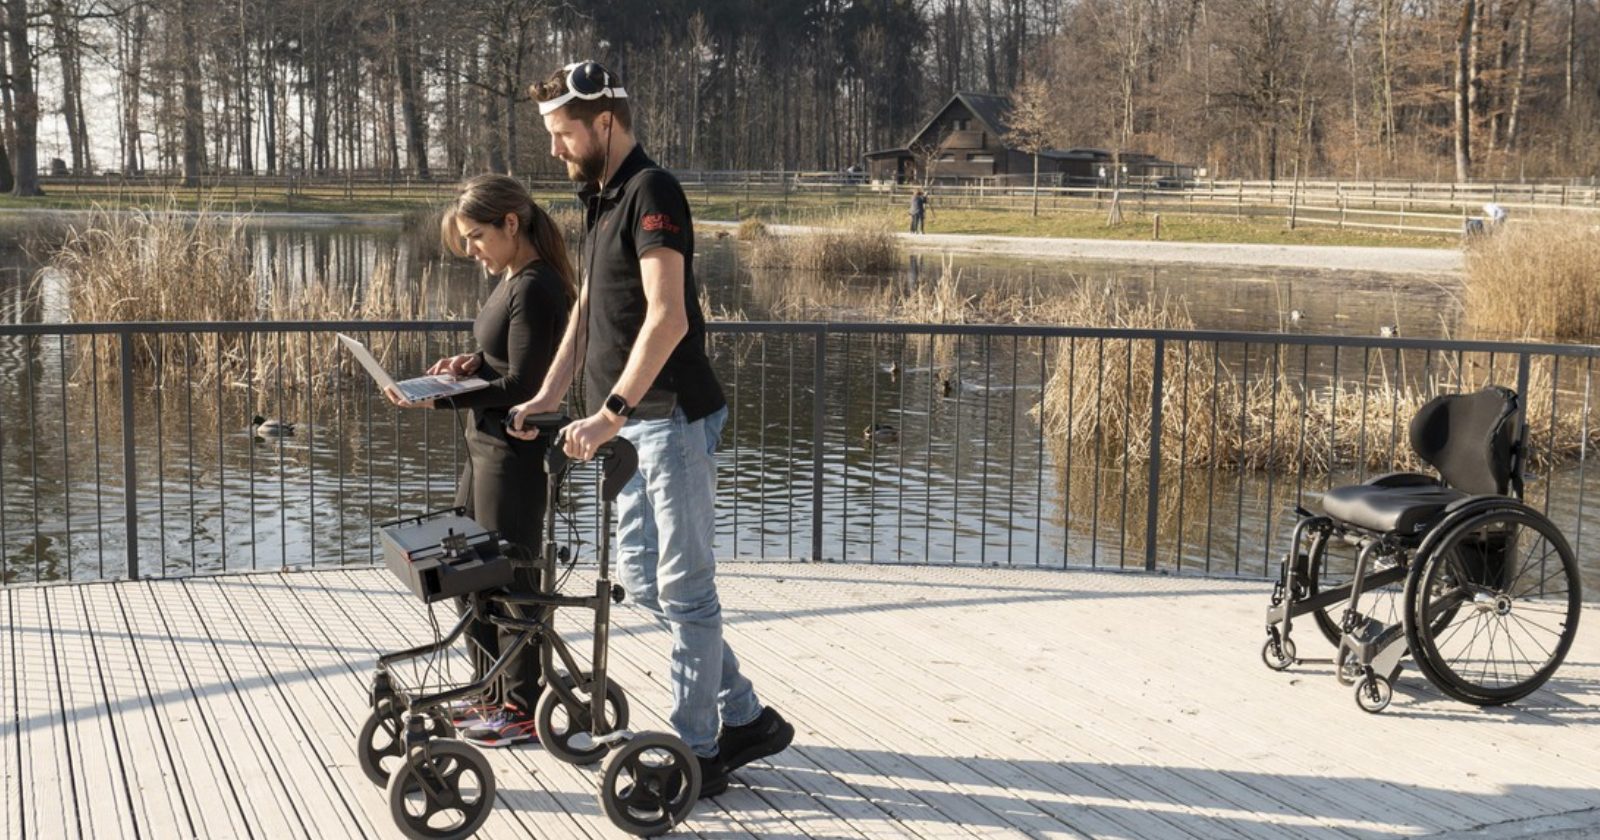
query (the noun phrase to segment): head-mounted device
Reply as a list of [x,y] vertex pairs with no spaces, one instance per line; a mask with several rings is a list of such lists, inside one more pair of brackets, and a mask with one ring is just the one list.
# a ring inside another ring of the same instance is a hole
[[590,101],[602,98],[627,99],[627,93],[621,85],[613,85],[613,75],[596,61],[583,61],[570,64],[563,68],[566,73],[567,91],[553,99],[539,103],[540,116],[551,114],[575,98]]

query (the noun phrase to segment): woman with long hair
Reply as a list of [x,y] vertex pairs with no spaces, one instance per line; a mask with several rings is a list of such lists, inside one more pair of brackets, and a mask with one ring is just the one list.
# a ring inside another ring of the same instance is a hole
[[[547,478],[543,463],[546,440],[527,441],[506,435],[503,423],[509,408],[530,398],[539,389],[554,358],[577,293],[574,273],[560,229],[517,179],[501,175],[483,175],[468,181],[441,220],[441,240],[449,252],[476,260],[498,282],[481,307],[472,327],[478,350],[439,359],[427,373],[483,377],[490,386],[449,398],[408,403],[392,388],[388,397],[403,408],[428,407],[468,410],[465,439],[468,457],[459,481],[456,501],[475,521],[526,551],[518,560],[528,561],[540,550],[547,497]],[[454,716],[463,738],[483,746],[504,746],[536,739],[533,711],[541,689],[537,648],[530,646],[506,670],[495,702],[459,708]],[[473,621],[467,631],[479,651],[473,662],[480,677],[515,633],[501,633],[489,622]],[[530,562],[518,562],[512,591],[533,592],[538,585]]]

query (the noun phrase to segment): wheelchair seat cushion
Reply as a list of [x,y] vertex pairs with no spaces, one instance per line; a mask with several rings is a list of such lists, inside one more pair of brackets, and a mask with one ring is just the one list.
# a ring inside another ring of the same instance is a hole
[[1332,519],[1372,531],[1410,535],[1422,530],[1452,503],[1468,496],[1465,492],[1438,485],[1379,486],[1364,484],[1332,488],[1322,499],[1322,508]]

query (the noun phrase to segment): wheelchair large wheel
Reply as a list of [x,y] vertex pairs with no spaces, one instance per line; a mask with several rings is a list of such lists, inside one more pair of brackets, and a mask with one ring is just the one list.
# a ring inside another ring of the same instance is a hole
[[652,732],[636,736],[615,751],[606,763],[599,795],[605,812],[615,825],[624,831],[639,836],[655,836],[669,831],[688,816],[697,801],[701,783],[699,761],[683,741],[672,735]]
[[1448,530],[1426,558],[1419,558],[1408,577],[1405,595],[1408,644],[1420,671],[1445,694],[1476,705],[1496,705],[1516,701],[1541,687],[1564,660],[1575,636],[1581,609],[1581,586],[1575,556],[1562,534],[1548,519],[1528,509],[1508,507],[1475,515]]
[[[540,699],[535,717],[536,728],[541,744],[546,751],[565,762],[576,765],[589,765],[603,758],[608,750],[608,746],[595,744],[592,739],[591,686],[590,675],[584,673],[582,685],[576,685],[570,675],[562,675],[563,683],[573,690],[581,705],[579,709],[569,709],[558,692],[548,686]],[[625,693],[616,681],[608,679],[605,700],[606,719],[602,732],[612,732],[626,727],[629,719],[629,709]]]
[[493,806],[495,788],[493,771],[484,756],[474,747],[457,740],[437,740],[413,752],[391,777],[387,788],[392,816],[403,835],[414,840],[463,840],[477,831],[487,818]]
[[[381,699],[371,712],[358,735],[356,749],[359,767],[369,780],[380,786],[387,784],[393,770],[404,762],[404,726],[398,706],[390,699]],[[454,727],[440,716],[430,715],[425,719],[429,738],[454,738],[456,733]]]

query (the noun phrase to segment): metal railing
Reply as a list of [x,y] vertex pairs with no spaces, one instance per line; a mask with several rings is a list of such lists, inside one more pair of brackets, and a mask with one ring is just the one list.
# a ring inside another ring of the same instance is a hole
[[[1600,347],[1417,339],[1021,326],[725,322],[712,325],[711,350],[731,408],[719,458],[718,544],[721,557],[1106,568],[1269,576],[1288,540],[1294,507],[1330,486],[1409,464],[1404,428],[1416,406],[1433,395],[1499,382],[1523,393],[1533,473],[1529,499],[1551,515],[1581,550],[1593,514],[1586,502],[1592,373]],[[469,324],[456,322],[0,325],[0,559],[5,583],[174,575],[196,572],[373,562],[377,557],[373,523],[449,505],[464,456],[458,418],[450,413],[395,410],[333,344],[335,330],[363,335],[393,371],[413,370],[467,342]],[[257,437],[247,428],[256,413],[298,423],[294,437]]]

